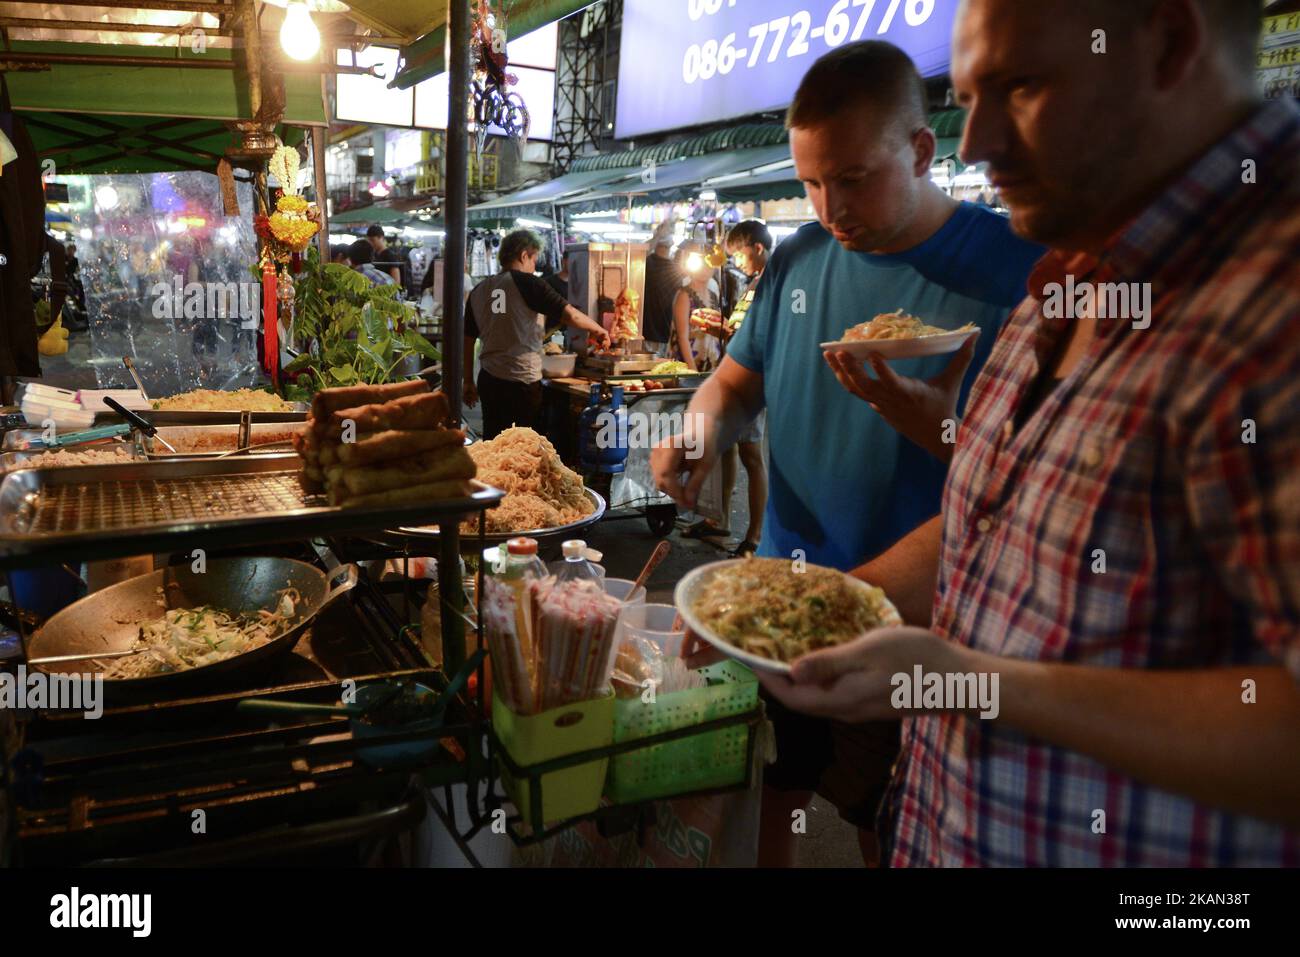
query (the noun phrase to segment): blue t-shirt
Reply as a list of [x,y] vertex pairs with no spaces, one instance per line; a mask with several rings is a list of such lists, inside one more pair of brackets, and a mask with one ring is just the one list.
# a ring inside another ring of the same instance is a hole
[[[932,325],[954,329],[971,322],[983,329],[961,393],[961,405],[1006,316],[1025,296],[1028,276],[1044,249],[1013,235],[1007,218],[965,202],[936,234],[912,249],[891,256],[847,251],[817,223],[805,225],[777,248],[762,277],[742,327],[728,347],[728,356],[762,376],[770,447],[769,497],[759,555],[787,557],[800,548],[810,562],[847,570],[876,555],[938,512],[947,466],[899,434],[866,403],[841,387],[823,357],[818,343],[839,340],[848,327],[900,308]],[[899,375],[929,379],[945,369],[951,355],[890,362]]]

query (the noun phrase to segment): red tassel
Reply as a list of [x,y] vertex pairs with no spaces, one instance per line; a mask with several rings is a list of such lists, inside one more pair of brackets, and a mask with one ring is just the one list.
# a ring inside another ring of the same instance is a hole
[[274,383],[278,388],[279,355],[277,322],[278,318],[277,280],[274,267],[269,264],[263,267],[262,281],[263,295],[264,347],[263,365]]

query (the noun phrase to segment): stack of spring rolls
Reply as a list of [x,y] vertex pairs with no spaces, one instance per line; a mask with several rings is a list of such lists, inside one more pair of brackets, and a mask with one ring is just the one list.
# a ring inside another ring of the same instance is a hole
[[515,714],[533,714],[602,696],[609,688],[614,659],[614,639],[621,603],[591,581],[558,582],[553,577],[514,583],[488,577],[485,586],[483,611],[485,632],[493,663],[494,691]]
[[391,384],[327,389],[315,395],[306,429],[293,442],[304,462],[300,479],[307,494],[326,493],[330,505],[380,507],[461,497],[473,490],[468,481],[476,475],[476,465],[464,447],[465,432],[451,427],[449,405],[443,392],[432,392],[424,380],[414,380]]

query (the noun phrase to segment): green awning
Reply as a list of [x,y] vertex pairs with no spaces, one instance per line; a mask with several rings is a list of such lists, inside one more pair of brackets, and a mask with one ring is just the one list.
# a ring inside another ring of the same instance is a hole
[[623,169],[623,178],[611,184],[565,200],[562,205],[568,213],[593,212],[626,206],[630,194],[634,205],[688,200],[696,197],[704,189],[716,189],[721,194],[720,187],[754,170],[789,161],[789,146],[779,145],[682,158],[639,169]]
[[[246,79],[239,69],[54,64],[44,72],[8,72],[7,81],[14,110],[21,111],[42,159],[52,159],[58,173],[143,173],[185,169],[212,171],[225,150],[238,142],[226,122],[251,117]],[[290,143],[301,141],[301,132],[290,127],[327,125],[322,78],[311,73],[284,76],[286,102],[280,136]],[[18,41],[11,46],[19,53],[152,56],[165,60],[186,59],[231,60],[230,50],[211,49],[199,55],[185,47],[158,52],[146,47]]]
[[372,205],[363,207],[349,209],[331,216],[329,222],[331,226],[338,225],[368,224],[391,225],[405,221],[413,218],[411,213],[391,208],[393,207]]
[[715,187],[719,202],[732,203],[770,201],[804,198],[806,194],[802,182],[795,178],[795,173],[792,166],[717,185]]
[[567,197],[583,194],[626,177],[633,171],[626,169],[612,169],[569,173],[551,180],[469,207],[469,222],[477,224],[507,222],[517,217],[550,218],[552,205],[563,202]]

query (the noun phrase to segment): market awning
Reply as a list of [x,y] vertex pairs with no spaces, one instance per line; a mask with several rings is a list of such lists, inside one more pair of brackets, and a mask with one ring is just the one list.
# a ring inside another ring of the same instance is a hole
[[776,145],[682,158],[637,168],[623,170],[623,177],[611,184],[567,199],[562,202],[568,213],[592,212],[626,205],[630,195],[635,203],[672,202],[694,198],[704,189],[715,188],[711,183],[720,179],[724,183],[755,170],[760,170],[789,162],[789,150],[787,145]]
[[550,217],[552,204],[562,203],[567,198],[588,193],[595,189],[625,178],[635,171],[624,168],[615,169],[572,172],[542,183],[533,185],[490,201],[470,207],[469,222],[479,224],[510,220],[519,216]]
[[[41,158],[53,160],[58,173],[149,172],[189,169],[213,171],[224,150],[238,142],[226,122],[251,117],[247,86],[241,70],[222,68],[116,66],[96,64],[56,64],[44,72],[8,72],[7,82],[14,109],[22,112]],[[281,136],[294,143],[302,134],[287,127],[327,125],[322,78],[315,74],[293,74],[284,76],[285,104]],[[16,52],[112,55],[115,48],[106,45],[34,42],[11,44]],[[230,62],[231,51],[210,49],[199,55],[186,48],[155,52],[133,47],[132,56]]]
[[795,176],[793,165],[747,177],[733,179],[713,186],[720,202],[730,203],[772,201],[802,198],[806,195],[803,185]]
[[329,222],[331,226],[338,225],[369,224],[392,225],[413,218],[413,214],[385,206],[370,206],[349,209],[331,216]]

